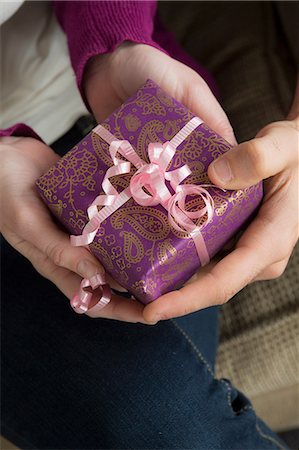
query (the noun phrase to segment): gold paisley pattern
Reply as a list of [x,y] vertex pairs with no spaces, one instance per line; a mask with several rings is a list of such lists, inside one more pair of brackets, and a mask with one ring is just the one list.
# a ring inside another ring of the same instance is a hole
[[141,124],[141,122],[139,118],[135,115],[131,114],[129,114],[124,118],[124,122],[126,127],[128,131],[136,131],[140,128]]
[[221,197],[216,195],[217,196],[213,196],[214,203],[215,207],[215,213],[217,216],[221,216],[226,212],[228,207],[228,203],[227,200],[226,200]]
[[111,259],[113,260],[118,258],[122,256],[123,252],[123,250],[121,246],[119,245],[116,246],[111,248]]
[[151,207],[133,206],[125,204],[125,205],[114,213],[111,217],[111,226],[116,230],[122,230],[127,223],[141,238],[151,241],[158,241],[166,238],[170,231],[170,226],[168,220],[167,215],[155,208]]
[[174,107],[175,105],[171,96],[167,95],[161,88],[158,88],[156,91],[156,95],[159,101],[164,105],[169,108]]
[[61,184],[64,179],[64,171],[59,168],[60,167],[54,166],[48,170],[47,174],[37,180],[37,185],[42,192],[47,202],[51,203],[55,194],[57,191],[56,187]]
[[154,114],[158,116],[166,116],[166,110],[165,108],[159,101],[155,96],[150,93],[142,92],[144,91],[139,90],[137,94],[136,105],[142,108],[142,114],[145,115]]
[[[70,226],[74,229],[79,230],[80,234],[84,228],[84,227],[86,223],[86,219],[84,220],[80,218],[73,219],[75,218],[71,217],[68,222]],[[82,212],[83,214],[83,211]]]
[[149,296],[149,297],[153,296],[157,287],[157,282],[154,278],[148,277],[144,280],[139,280],[133,283],[132,286],[132,290],[134,294],[138,297],[144,297],[144,295]]
[[49,206],[51,210],[52,210],[56,217],[60,217],[62,214],[62,213],[64,206],[63,207],[64,203],[60,200],[59,199],[57,203],[50,203]]
[[129,263],[136,264],[144,259],[144,249],[143,245],[141,241],[136,234],[132,233],[133,232],[121,231],[120,236],[124,238],[123,239],[124,257]]
[[175,120],[169,121],[171,120],[166,120],[164,123],[163,134],[164,142],[167,141],[171,140],[180,130],[182,127],[180,118],[179,120]]
[[124,259],[125,258],[120,258],[116,260],[117,267],[122,271],[124,271],[124,270],[126,267],[126,263]]
[[132,290],[136,297],[143,297],[146,292],[146,280],[137,280],[139,281],[135,281],[132,285]]
[[76,152],[70,152],[69,157],[58,161],[57,167],[62,169],[64,172],[64,179],[60,186],[61,189],[65,188],[70,182],[74,186],[81,184],[85,186],[86,180],[90,179],[94,175],[97,170],[98,166],[98,161],[94,154],[88,149],[83,147],[82,149],[78,149]]
[[189,176],[187,180],[186,179],[186,184],[190,183],[191,184],[209,184],[210,182],[209,178],[205,172],[203,172],[204,168],[203,164],[199,161],[192,164],[189,164],[190,169],[193,171]]
[[[191,267],[197,264],[198,264],[198,257],[194,262],[194,258],[190,258],[190,256],[189,256],[182,261],[173,263],[171,266],[164,271],[162,277],[161,275],[161,279],[165,282],[165,281],[170,282],[175,279],[178,275],[183,274]],[[184,281],[182,278],[179,284],[182,285]]]
[[114,265],[110,256],[108,252],[100,242],[96,241],[93,242],[93,243],[89,245],[90,249],[93,250],[93,251],[98,258],[103,264],[108,271],[113,271],[114,267]]
[[115,244],[116,240],[116,238],[114,234],[109,234],[111,235],[106,235],[104,238],[106,245],[110,246],[109,247]]
[[111,157],[109,153],[109,144],[100,138],[98,134],[94,132],[91,132],[91,134],[92,146],[95,153],[97,155],[104,166],[105,170],[107,170],[106,166],[111,167],[112,163]]
[[177,250],[171,243],[170,239],[165,239],[164,241],[158,244],[158,251],[157,256],[158,254],[158,260],[160,265],[168,264],[172,264],[176,258],[177,254]]
[[120,284],[123,284],[125,287],[129,280],[129,278],[128,273],[124,271],[121,271],[119,274],[120,279],[119,277]]
[[[138,205],[131,199],[102,223],[90,248],[111,275],[138,297],[150,301],[156,295],[181,286],[185,281],[186,274],[191,274],[198,264],[198,258],[193,241],[188,233],[178,231],[170,227],[166,211],[161,206],[153,207],[145,207]],[[36,182],[45,202],[71,233],[81,233],[87,221],[87,208],[96,196],[102,193],[99,189],[106,171],[112,164],[108,144],[92,131],[43,176]],[[165,93],[152,82],[148,80],[147,84],[110,116],[103,124],[117,139],[130,141],[142,160],[148,162],[148,145],[152,142],[164,142],[172,139],[179,130],[192,118],[193,114]],[[254,186],[243,190],[233,191],[225,191],[215,188],[208,188],[215,202],[215,214],[212,222],[201,230],[209,251],[213,254],[218,250],[219,242],[223,244],[248,217],[254,209],[261,196],[260,186]],[[167,169],[172,171],[187,163],[192,172],[184,182],[198,184],[209,184],[207,168],[211,161],[230,149],[228,143],[202,123],[180,146]],[[132,175],[136,169],[132,166],[131,173],[109,179],[119,193],[128,186]],[[202,206],[201,198],[189,196],[186,200],[186,209],[194,210]],[[196,224],[201,225],[206,217],[202,217]]]
[[137,152],[143,160],[148,162],[148,151],[147,153],[148,145],[152,142],[160,142],[159,134],[163,132],[164,128],[164,123],[159,120],[155,119],[148,122],[143,126],[138,136],[137,140],[137,144],[136,148]]

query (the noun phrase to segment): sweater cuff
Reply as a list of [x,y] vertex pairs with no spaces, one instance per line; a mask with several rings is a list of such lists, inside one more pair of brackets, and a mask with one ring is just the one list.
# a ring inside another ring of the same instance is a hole
[[0,130],[0,137],[13,136],[26,137],[30,137],[34,138],[43,142],[43,141],[39,135],[31,128],[25,124],[23,123],[18,123],[8,128]]
[[82,81],[84,69],[89,59],[97,55],[113,52],[122,42],[127,41],[146,44],[162,50],[158,44],[154,42],[152,38],[154,18],[156,10],[156,1],[132,1],[121,0],[117,1],[78,1],[74,2],[66,1],[54,1],[54,10],[59,21],[67,36],[72,65],[75,72],[78,86],[84,100]]

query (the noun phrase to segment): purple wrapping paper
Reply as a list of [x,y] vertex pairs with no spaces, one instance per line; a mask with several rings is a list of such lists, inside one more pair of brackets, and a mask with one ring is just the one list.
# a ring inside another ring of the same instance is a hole
[[[187,233],[177,231],[170,227],[166,210],[160,205],[153,207],[140,206],[132,198],[102,223],[93,242],[89,246],[91,251],[103,265],[109,274],[143,303],[149,303],[165,293],[180,288],[201,266],[193,240]],[[109,152],[109,145],[92,131],[88,135],[42,176],[35,182],[39,193],[52,212],[71,234],[79,235],[88,221],[87,209],[97,195],[103,193],[102,182],[106,171],[113,164]],[[147,149],[150,142],[164,142],[169,140],[194,116],[188,109],[168,95],[152,81],[148,80],[146,84],[131,97],[102,124],[106,128],[118,139],[129,141],[142,159],[148,163]],[[258,206],[262,198],[262,183],[242,190],[224,192],[217,188],[207,188],[215,201],[214,219],[201,231],[211,259],[240,228]],[[229,144],[206,125],[202,123],[178,148],[167,170],[173,170],[187,163],[192,173],[183,183],[205,184],[210,182],[206,172],[210,162],[231,148]],[[129,180],[136,169],[132,168],[131,174],[116,176],[110,179],[114,187],[120,192],[129,185]],[[191,209],[199,205],[198,197],[190,197],[188,204]]]

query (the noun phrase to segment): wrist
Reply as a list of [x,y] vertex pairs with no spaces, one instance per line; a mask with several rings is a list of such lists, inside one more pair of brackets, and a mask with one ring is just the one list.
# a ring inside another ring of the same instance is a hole
[[2,147],[4,145],[12,145],[17,142],[24,138],[23,137],[15,136],[0,136],[0,147]]
[[125,41],[117,47],[113,52],[109,53],[96,55],[89,59],[84,70],[84,73],[82,82],[83,94],[91,109],[93,110],[93,93],[98,90],[99,84],[100,82],[113,84],[114,74],[120,72],[121,70],[122,61],[128,58],[135,50],[138,47],[145,46],[142,44],[136,43],[129,41]]

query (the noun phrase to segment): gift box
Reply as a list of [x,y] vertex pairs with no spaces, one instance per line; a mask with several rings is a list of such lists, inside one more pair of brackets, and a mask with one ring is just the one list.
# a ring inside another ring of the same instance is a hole
[[252,215],[262,199],[262,184],[236,191],[224,190],[212,185],[207,175],[208,166],[216,158],[230,149],[230,145],[184,106],[168,95],[152,81],[148,80],[142,87],[105,121],[93,129],[89,134],[35,182],[39,193],[52,212],[71,234],[79,237],[72,240],[74,244],[89,245],[90,250],[102,264],[107,272],[135,297],[145,304],[154,300],[163,294],[179,288],[202,266],[206,264],[221,249]]

